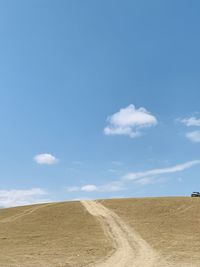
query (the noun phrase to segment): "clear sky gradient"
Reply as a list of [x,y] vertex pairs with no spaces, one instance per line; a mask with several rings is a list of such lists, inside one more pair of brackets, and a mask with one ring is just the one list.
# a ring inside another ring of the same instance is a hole
[[5,207],[43,201],[52,201],[88,198],[135,197],[173,195],[188,195],[195,190],[200,190],[200,67],[200,18],[199,14],[200,2],[176,0],[162,1],[128,1],[104,0],[100,1],[62,0],[56,1],[46,0],[1,0],[0,5],[0,171],[0,206]]

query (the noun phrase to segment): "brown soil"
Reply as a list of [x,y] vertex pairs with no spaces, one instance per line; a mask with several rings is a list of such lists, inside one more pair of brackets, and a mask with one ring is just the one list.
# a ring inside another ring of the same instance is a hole
[[196,267],[200,266],[200,198],[178,198],[153,198],[131,199],[118,199],[101,201],[102,204],[113,211],[131,227],[139,233],[142,237],[144,239],[169,262],[171,262],[171,266],[179,266]]
[[123,199],[105,200],[94,202],[84,203],[77,202],[55,203],[13,208],[0,210],[0,267],[110,267],[157,266],[162,267],[166,266],[175,267],[200,267],[200,198],[144,198],[142,199]]
[[99,224],[82,206],[79,202],[69,202],[65,203],[59,203],[43,205],[38,205],[5,209],[0,210],[0,267],[70,267],[68,266],[80,267],[96,261],[105,256],[111,248],[109,241],[104,236],[104,232]]

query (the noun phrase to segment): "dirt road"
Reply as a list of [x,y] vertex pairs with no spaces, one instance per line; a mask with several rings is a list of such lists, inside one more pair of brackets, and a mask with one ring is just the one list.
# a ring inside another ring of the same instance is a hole
[[119,267],[144,267],[165,266],[161,261],[159,256],[147,243],[139,234],[134,231],[134,229],[130,228],[125,224],[121,218],[98,202],[92,201],[83,201],[81,202],[89,213],[97,218],[100,222],[105,232],[105,233],[112,243],[113,248],[113,252],[100,262],[90,265],[97,267],[112,267],[110,266]]

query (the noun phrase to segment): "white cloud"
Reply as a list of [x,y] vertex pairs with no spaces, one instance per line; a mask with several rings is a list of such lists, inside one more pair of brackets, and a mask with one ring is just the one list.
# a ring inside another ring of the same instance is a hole
[[[190,126],[196,127],[200,127],[200,119],[199,119],[195,117],[187,117],[189,118],[177,119],[188,127],[192,127]],[[194,142],[199,143],[200,141],[200,132],[199,130],[195,130],[195,131],[188,132],[185,134],[186,138],[190,140],[192,142]]]
[[33,189],[23,190],[14,190],[16,189],[8,190],[0,190],[0,206],[3,207],[7,207],[20,206],[45,202],[50,202],[48,201],[50,200],[43,197],[49,194],[44,190],[40,188],[31,188]]
[[85,197],[81,197],[70,199],[72,201],[76,201],[89,200],[95,200],[95,198],[87,197],[89,196],[83,196]]
[[156,176],[166,174],[174,173],[183,171],[192,167],[196,165],[200,165],[200,160],[193,160],[195,161],[190,161],[182,164],[176,165],[172,167],[166,168],[155,169],[142,172],[135,172],[126,174],[122,179],[124,180],[128,180],[137,181],[141,179],[145,179]]
[[125,175],[119,180],[113,181],[109,183],[101,185],[87,184],[89,185],[68,187],[67,190],[69,192],[82,192],[80,191],[87,192],[118,192],[124,190],[131,186],[128,184],[131,182],[135,185],[142,186],[146,186],[150,184],[161,183],[165,182],[170,178],[168,177],[163,177],[163,175],[168,174],[170,174],[180,172],[193,167],[197,165],[200,165],[200,160],[195,160],[193,161],[189,161],[182,164],[179,164],[171,167],[165,168],[154,169],[141,172],[132,172]]
[[134,181],[134,183],[140,186],[144,186],[152,184],[162,183],[166,181],[167,179],[164,177],[146,177],[144,178],[138,179]]
[[179,121],[181,122],[187,126],[187,127],[194,126],[200,126],[200,119],[198,119],[195,117],[191,117],[187,118],[184,118]]
[[186,136],[190,141],[195,142],[200,142],[200,131],[194,131],[186,133]]
[[98,190],[97,186],[89,184],[87,185],[85,185],[81,187],[82,186],[74,186],[66,187],[67,192],[81,192],[79,191],[87,192],[91,192],[98,191]]
[[83,185],[85,186],[81,187],[81,191],[87,192],[91,192],[98,191],[98,187],[94,185]]
[[152,126],[155,126],[157,123],[157,119],[149,112],[144,108],[142,107],[138,109],[136,109],[134,105],[130,104],[128,107],[120,109],[121,110],[107,118],[108,126],[104,128],[104,133],[107,135],[127,135],[132,138],[137,137],[141,135],[141,133],[140,129]]
[[122,182],[120,181],[115,181],[108,183],[104,185],[96,186],[98,185],[90,184],[86,185],[79,187],[81,186],[76,186],[68,187],[66,188],[68,192],[87,192],[115,192],[120,191],[124,189],[124,186]]
[[58,159],[54,156],[50,154],[45,153],[43,154],[39,154],[34,157],[34,161],[38,164],[43,165],[52,165],[57,163],[58,161]]

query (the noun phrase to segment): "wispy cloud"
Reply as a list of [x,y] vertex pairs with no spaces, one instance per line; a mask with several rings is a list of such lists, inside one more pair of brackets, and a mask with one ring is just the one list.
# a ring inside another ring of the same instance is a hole
[[191,168],[195,166],[200,165],[200,160],[193,160],[195,161],[190,161],[170,167],[166,168],[158,168],[140,172],[130,172],[121,177],[119,180],[113,181],[112,182],[101,185],[89,184],[87,184],[83,186],[78,186],[68,187],[67,190],[69,192],[119,192],[126,189],[130,188],[131,184],[139,186],[146,186],[151,184],[162,183],[166,182],[169,178],[167,175],[175,173],[178,173]]
[[135,181],[139,181],[141,179],[145,179],[156,176],[165,174],[169,174],[183,171],[192,167],[196,165],[200,165],[200,160],[193,160],[195,161],[190,161],[185,163],[176,165],[171,167],[165,168],[154,169],[141,172],[133,172],[129,173],[122,177],[123,180]]
[[51,154],[45,153],[43,154],[39,154],[34,157],[34,161],[38,164],[43,165],[52,165],[58,163],[58,159],[54,156]]
[[119,111],[112,115],[107,118],[108,125],[104,128],[104,133],[107,135],[126,135],[132,138],[133,138],[137,137],[141,135],[141,129],[147,127],[154,126],[157,124],[157,120],[155,116],[154,116],[144,108],[142,107],[138,109],[136,109],[134,105],[130,104],[128,107],[120,109]]
[[134,183],[135,185],[142,186],[146,186],[152,184],[164,183],[164,182],[168,180],[166,177],[162,177],[157,176],[153,177],[146,177],[139,179],[135,180]]
[[182,123],[188,127],[192,126],[196,126],[199,127],[200,125],[200,119],[199,119],[195,117],[185,117],[187,118],[179,119],[181,123]]
[[16,189],[8,190],[0,190],[0,206],[3,207],[7,207],[20,206],[24,205],[48,202],[51,201],[47,198],[45,197],[49,194],[46,191],[40,188],[31,188],[33,189],[21,190],[14,190]]
[[186,136],[190,141],[198,143],[199,141],[200,143],[200,131],[194,131],[186,133]]
[[92,184],[87,184],[89,185],[85,185],[81,187],[81,191],[87,192],[91,192],[98,191],[98,187],[97,186]]
[[[193,126],[191,127],[200,127],[200,118],[197,118],[193,116],[194,117],[187,117],[182,119],[178,119],[178,121],[179,121],[185,125],[185,126],[189,127]],[[196,131],[192,131],[188,132],[185,134],[186,138],[192,142],[199,143],[200,141],[200,130],[194,130]]]

